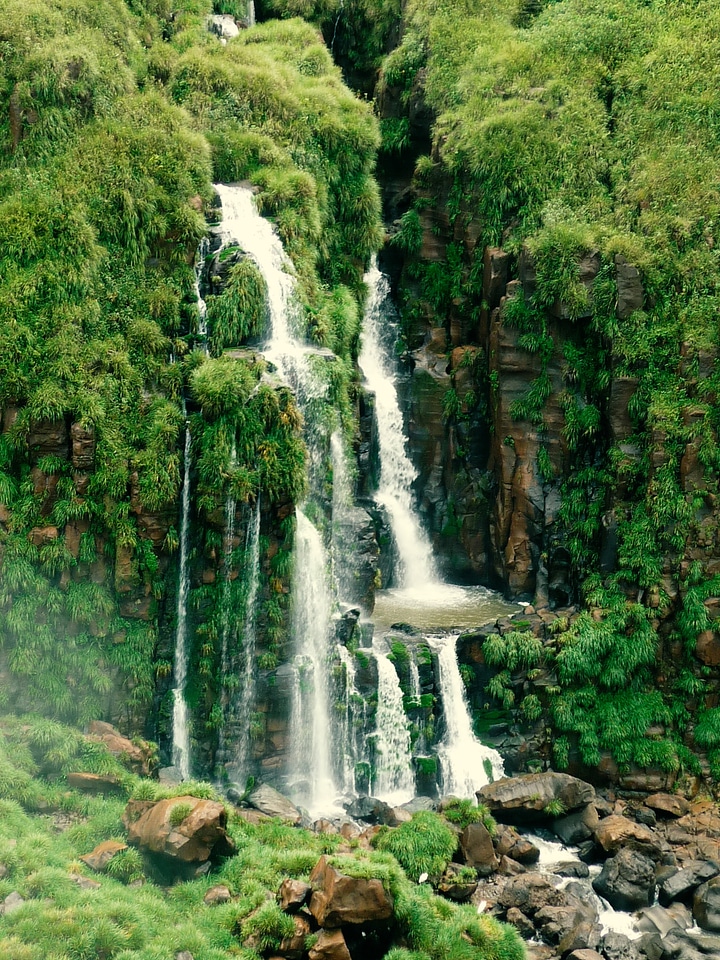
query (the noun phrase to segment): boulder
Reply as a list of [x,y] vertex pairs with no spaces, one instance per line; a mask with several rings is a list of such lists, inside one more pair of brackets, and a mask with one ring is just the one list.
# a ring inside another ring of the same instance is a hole
[[310,924],[305,916],[295,914],[292,918],[294,926],[294,930],[291,936],[283,938],[280,945],[279,952],[287,960],[302,960],[305,954],[305,944],[307,936],[311,933],[311,929]]
[[498,898],[498,904],[505,910],[515,906],[531,917],[541,908],[549,906],[565,906],[565,896],[549,880],[537,874],[529,873],[524,873],[510,879],[505,885]]
[[663,941],[663,960],[716,960],[720,955],[720,937],[706,934],[692,930],[681,930],[676,928],[669,932],[667,936]]
[[649,796],[645,800],[645,805],[660,814],[668,817],[679,818],[684,816],[690,812],[691,806],[689,802],[684,798],[679,796],[665,793],[657,793]]
[[0,914],[8,915],[19,909],[26,901],[15,890],[6,896],[0,908]]
[[636,927],[638,931],[645,932],[664,938],[669,932],[675,929],[680,929],[690,921],[687,917],[681,921],[669,910],[656,904],[642,910],[637,914]]
[[566,960],[603,960],[602,955],[593,949],[575,949],[567,956]]
[[518,931],[523,939],[529,940],[533,938],[535,934],[535,928],[533,923],[522,911],[515,907],[512,907],[507,910],[506,921],[514,926]]
[[698,925],[704,930],[715,932],[720,932],[720,877],[715,877],[700,886],[696,891],[693,898],[693,915]]
[[558,815],[552,810],[559,809],[566,813],[592,803],[595,798],[595,790],[590,784],[566,774],[547,772],[535,774],[528,774],[512,778],[505,778],[482,787],[477,793],[478,801],[486,805],[497,819],[508,822],[521,823],[536,822],[553,818]]
[[472,823],[463,829],[459,838],[460,848],[465,863],[477,870],[479,876],[487,876],[497,870],[498,860],[494,850],[492,838],[483,823]]
[[211,906],[227,903],[231,900],[231,893],[228,887],[224,885],[215,885],[207,890],[204,896],[203,901],[206,905]]
[[71,788],[87,792],[102,793],[119,788],[120,784],[120,780],[117,776],[109,774],[99,774],[79,772],[67,773],[67,780],[68,784]]
[[613,815],[600,821],[595,833],[595,840],[607,854],[612,855],[622,848],[629,848],[645,855],[657,862],[662,858],[662,843],[659,837],[651,830],[643,825],[632,821],[623,816]]
[[80,861],[96,872],[105,872],[108,864],[116,854],[127,849],[127,845],[113,840],[109,840],[99,844],[88,854],[79,857]]
[[354,819],[374,824],[388,824],[393,816],[393,809],[386,803],[376,798],[365,796],[354,799],[346,809],[347,814]]
[[283,911],[291,913],[296,912],[309,902],[312,892],[312,887],[303,881],[287,878],[282,883],[278,894],[278,898],[280,906]]
[[[190,796],[182,796],[153,803],[141,813],[136,807],[129,809],[133,801],[126,808],[124,820],[128,828],[128,842],[142,849],[187,863],[203,863],[215,856],[228,856],[235,852],[235,848],[226,831],[227,815],[223,804]],[[172,809],[185,804],[190,810],[180,824],[172,825],[171,820]],[[132,817],[139,812],[140,816],[132,822]]]
[[309,952],[309,960],[352,960],[341,930],[328,930],[322,929],[316,942]]
[[628,848],[623,848],[616,855],[605,862],[601,874],[593,880],[593,887],[597,893],[608,901],[615,909],[632,911],[652,904],[655,892],[655,870],[653,861],[644,855]]
[[638,951],[633,942],[626,935],[613,931],[609,931],[603,938],[600,949],[606,960],[638,960]]
[[313,892],[310,904],[310,910],[320,926],[332,929],[348,924],[360,924],[370,921],[389,920],[393,913],[393,901],[379,879],[354,878],[343,874],[329,864],[327,858],[323,855],[316,865],[310,877]]
[[597,810],[593,804],[588,804],[566,816],[557,818],[551,822],[551,828],[563,843],[573,846],[591,838],[597,828],[599,821]]
[[297,824],[301,821],[302,815],[296,806],[282,794],[267,784],[257,784],[246,798],[246,802],[255,809],[268,816],[275,817]]
[[720,874],[720,864],[714,861],[688,861],[684,867],[663,881],[659,890],[659,901],[663,906],[667,906],[674,901],[681,900],[689,901],[693,893],[699,886]]
[[121,734],[110,724],[100,721],[92,721],[88,728],[88,740],[103,743],[111,754],[127,765],[134,772],[142,776],[149,776],[154,766],[154,752],[151,744],[141,740],[131,740]]

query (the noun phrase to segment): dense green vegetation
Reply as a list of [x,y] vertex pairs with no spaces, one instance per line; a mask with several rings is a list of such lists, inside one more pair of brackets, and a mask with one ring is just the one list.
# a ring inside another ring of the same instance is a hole
[[[251,179],[259,188],[258,204],[274,220],[298,271],[302,316],[309,336],[338,352],[328,391],[348,432],[363,268],[381,238],[378,191],[371,174],[378,133],[370,110],[348,91],[314,30],[298,21],[267,23],[223,46],[205,28],[211,2],[18,2],[7,0],[0,28],[0,375],[0,476],[3,628],[0,634],[10,673],[29,706],[80,721],[100,714],[112,689],[127,683],[128,712],[142,717],[152,694],[161,600],[175,589],[178,503],[184,431],[183,397],[189,405],[198,514],[210,518],[231,492],[240,505],[261,496],[267,508],[302,496],[305,470],[300,418],[288,391],[258,384],[262,365],[221,355],[264,329],[263,285],[247,260],[236,263],[223,292],[209,299],[209,359],[201,348],[192,264],[215,180]],[[191,677],[214,673],[220,656],[216,629],[198,634]],[[218,532],[204,523],[198,558],[213,556]],[[194,604],[211,621],[214,599],[200,596]],[[168,664],[161,657],[157,673],[168,676]]]

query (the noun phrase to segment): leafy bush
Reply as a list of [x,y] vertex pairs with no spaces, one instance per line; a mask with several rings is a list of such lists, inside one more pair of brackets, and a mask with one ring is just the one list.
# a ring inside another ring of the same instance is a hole
[[457,846],[457,837],[443,821],[442,817],[430,811],[422,811],[413,815],[412,820],[397,827],[378,834],[375,843],[377,849],[392,854],[411,878],[417,881],[421,874],[426,873],[433,876],[440,875],[451,858]]

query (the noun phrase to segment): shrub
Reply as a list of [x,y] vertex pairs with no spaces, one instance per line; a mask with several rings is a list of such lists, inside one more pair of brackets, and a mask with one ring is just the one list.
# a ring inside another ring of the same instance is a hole
[[375,844],[377,849],[391,853],[397,860],[411,879],[417,881],[421,874],[426,873],[432,876],[440,875],[453,855],[457,846],[457,837],[443,821],[441,816],[430,811],[422,811],[413,815],[412,820],[397,827],[378,834]]

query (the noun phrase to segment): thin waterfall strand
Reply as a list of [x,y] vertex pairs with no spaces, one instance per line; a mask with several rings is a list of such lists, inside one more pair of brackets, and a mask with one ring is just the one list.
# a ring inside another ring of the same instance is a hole
[[[442,697],[445,725],[445,735],[437,751],[441,769],[443,794],[475,799],[475,791],[492,780],[500,779],[505,775],[502,758],[497,751],[484,745],[475,737],[456,654],[457,634],[434,640],[438,655],[439,683]],[[490,769],[490,777],[485,767]]]
[[236,705],[235,713],[237,734],[237,744],[233,767],[239,783],[244,784],[251,772],[252,737],[251,724],[252,715],[255,704],[255,665],[257,608],[260,574],[259,540],[261,511],[260,500],[258,495],[247,529],[245,549],[245,580],[247,587],[244,608],[244,625],[242,639],[242,664],[235,701]]
[[411,742],[409,724],[403,705],[403,695],[395,668],[378,643],[373,643],[373,652],[378,672],[378,704],[376,716],[375,751],[375,776],[373,784],[373,795],[386,802],[395,805],[409,801],[415,795],[415,783],[411,760]]
[[370,292],[363,322],[362,347],[358,362],[370,390],[374,393],[380,454],[380,479],[376,498],[387,510],[399,557],[399,569],[395,572],[399,585],[419,591],[438,583],[430,541],[422,529],[413,505],[412,485],[417,475],[407,453],[403,419],[398,400],[395,373],[388,359],[388,350],[384,342],[389,306],[389,285],[386,278],[374,264],[364,278]]
[[337,792],[332,773],[328,678],[330,670],[331,648],[329,640],[330,598],[326,582],[325,553],[319,532],[301,510],[296,510],[297,524],[295,554],[295,563],[300,575],[295,578],[293,594],[293,631],[296,648],[302,652],[297,656],[300,678],[300,692],[293,718],[298,740],[293,774],[296,781],[308,781],[306,801],[310,810],[316,810],[333,799]]
[[178,594],[174,673],[173,738],[173,763],[179,770],[182,779],[187,779],[190,774],[190,744],[188,714],[185,698],[188,664],[187,639],[187,612],[189,588],[189,567],[188,563],[190,523],[190,479],[191,457],[191,432],[188,424],[185,432],[184,455],[184,470],[182,494],[180,544],[180,564]]

